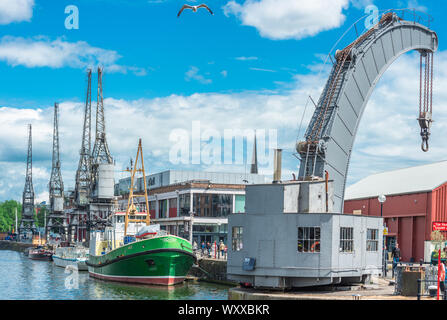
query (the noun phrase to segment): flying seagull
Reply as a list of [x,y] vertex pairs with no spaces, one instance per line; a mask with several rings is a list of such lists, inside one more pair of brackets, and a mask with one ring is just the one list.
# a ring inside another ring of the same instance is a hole
[[196,11],[200,8],[206,8],[213,16],[214,14],[210,8],[205,4],[202,4],[197,6],[193,6],[187,5],[185,4],[181,9],[178,14],[177,17],[180,17],[181,13],[186,9],[190,9],[194,12],[198,12]]

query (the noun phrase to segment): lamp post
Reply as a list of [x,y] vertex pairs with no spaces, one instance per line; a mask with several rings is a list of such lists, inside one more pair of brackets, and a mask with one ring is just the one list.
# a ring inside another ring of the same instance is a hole
[[[383,222],[383,229],[382,233],[383,243],[382,249],[383,253],[382,258],[383,259],[382,263],[383,273],[386,278],[387,269],[386,260],[385,241],[385,235],[384,237],[383,232],[385,229],[385,222]],[[385,195],[382,194],[378,196],[378,201],[380,202],[381,208],[381,216],[383,219],[383,205],[386,200],[386,199]]]

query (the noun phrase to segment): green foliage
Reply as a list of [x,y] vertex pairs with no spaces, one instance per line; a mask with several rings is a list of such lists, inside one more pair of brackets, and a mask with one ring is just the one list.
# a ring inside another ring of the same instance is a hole
[[38,208],[35,209],[38,210],[37,218],[37,220],[35,215],[34,219],[35,217],[35,222],[37,227],[44,227],[45,225],[45,213],[48,217],[48,209],[45,207],[47,206],[41,206]]
[[14,200],[6,200],[8,201],[0,202],[0,232],[5,232],[12,231],[12,226],[13,226],[15,230],[15,209],[17,209],[18,221],[18,223],[20,223],[21,217],[21,213],[22,207],[20,203]]

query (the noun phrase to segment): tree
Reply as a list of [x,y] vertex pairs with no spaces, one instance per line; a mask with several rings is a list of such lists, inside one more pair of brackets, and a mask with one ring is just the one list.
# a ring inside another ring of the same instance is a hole
[[7,200],[3,202],[0,202],[0,232],[5,232],[12,231],[11,226],[14,226],[14,230],[15,228],[15,211],[17,208],[18,222],[19,223],[20,223],[21,217],[21,211],[22,207],[20,203],[14,200]]

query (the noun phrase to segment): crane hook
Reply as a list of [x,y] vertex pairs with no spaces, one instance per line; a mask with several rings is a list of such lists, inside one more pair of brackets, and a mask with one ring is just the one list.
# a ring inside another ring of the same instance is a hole
[[422,151],[427,152],[429,150],[428,139],[423,138],[421,145],[421,147]]

